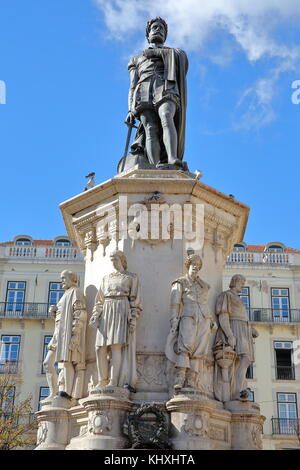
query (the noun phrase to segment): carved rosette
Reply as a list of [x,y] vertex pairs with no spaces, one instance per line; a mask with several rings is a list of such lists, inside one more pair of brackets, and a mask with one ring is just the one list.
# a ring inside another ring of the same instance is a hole
[[109,412],[108,411],[104,411],[96,410],[91,413],[89,417],[88,428],[88,432],[95,435],[102,434],[111,431],[112,427],[112,418]]
[[196,437],[207,438],[209,437],[209,413],[197,412],[189,415],[185,418],[184,423],[183,429],[185,433],[192,437]]

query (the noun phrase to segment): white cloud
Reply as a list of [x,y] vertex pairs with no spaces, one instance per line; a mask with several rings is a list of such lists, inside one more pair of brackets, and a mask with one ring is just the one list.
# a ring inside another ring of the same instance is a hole
[[103,13],[105,22],[111,37],[120,40],[127,40],[135,32],[144,32],[147,20],[156,16],[161,16],[167,21],[169,28],[168,45],[175,45],[189,51],[200,51],[207,57],[206,47],[213,35],[221,31],[225,34],[225,43],[221,44],[219,53],[211,53],[211,61],[221,66],[227,65],[232,59],[238,49],[242,50],[250,63],[255,63],[260,60],[269,59],[275,59],[277,65],[270,76],[259,79],[242,95],[238,108],[248,100],[249,108],[245,112],[249,120],[249,113],[255,114],[253,107],[259,112],[259,121],[263,124],[270,122],[276,116],[271,107],[273,94],[270,90],[274,90],[277,81],[284,71],[296,69],[300,61],[300,47],[278,39],[278,28],[294,25],[298,26],[300,18],[300,0],[167,0],[157,3],[152,0],[93,0]]

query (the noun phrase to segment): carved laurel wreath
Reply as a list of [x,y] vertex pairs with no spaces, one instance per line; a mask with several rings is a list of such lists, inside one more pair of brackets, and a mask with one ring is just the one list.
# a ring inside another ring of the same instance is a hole
[[[159,448],[161,449],[170,448],[170,445],[168,437],[168,422],[165,414],[157,405],[144,403],[133,414],[128,416],[128,436],[133,448]],[[142,415],[150,413],[156,415],[156,423],[151,426],[151,431],[146,433],[141,432],[140,428]]]

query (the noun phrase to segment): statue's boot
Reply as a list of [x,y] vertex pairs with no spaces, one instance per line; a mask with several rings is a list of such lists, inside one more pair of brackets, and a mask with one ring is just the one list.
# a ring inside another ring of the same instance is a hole
[[178,367],[176,369],[176,373],[174,387],[175,390],[180,390],[184,386],[186,374],[186,368]]

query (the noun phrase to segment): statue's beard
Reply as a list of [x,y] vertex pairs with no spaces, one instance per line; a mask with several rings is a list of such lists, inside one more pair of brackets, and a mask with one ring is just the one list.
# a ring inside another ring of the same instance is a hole
[[152,42],[157,42],[161,44],[165,43],[164,42],[164,37],[162,37],[162,36],[158,34],[159,35],[154,35],[150,37],[149,38],[149,42],[154,43]]

